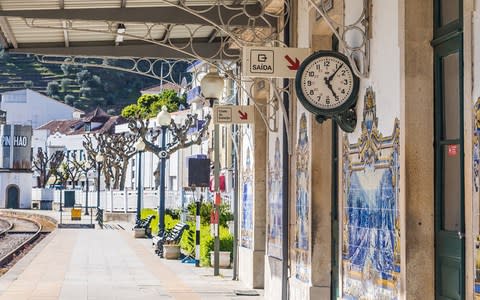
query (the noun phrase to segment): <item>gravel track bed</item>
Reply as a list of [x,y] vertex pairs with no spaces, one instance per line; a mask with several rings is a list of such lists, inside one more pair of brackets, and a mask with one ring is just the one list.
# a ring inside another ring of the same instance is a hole
[[34,223],[30,221],[25,220],[16,218],[10,218],[8,217],[6,218],[10,220],[10,222],[14,224],[14,226],[12,230],[10,230],[10,232],[21,231],[23,232],[26,231],[36,232],[38,229],[37,225]]
[[10,223],[9,225],[8,221],[0,219],[0,232],[1,232],[5,230],[9,227]]
[[7,235],[1,238],[0,239],[0,257],[2,257],[10,252],[17,247],[22,243],[32,236],[32,234],[7,234]]

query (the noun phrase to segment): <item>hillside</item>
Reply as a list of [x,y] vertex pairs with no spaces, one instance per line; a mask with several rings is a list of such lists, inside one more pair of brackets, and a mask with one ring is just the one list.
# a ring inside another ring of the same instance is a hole
[[[87,111],[99,106],[113,114],[118,114],[123,107],[136,101],[142,89],[160,84],[159,80],[148,77],[121,71],[91,67],[86,67],[63,64],[45,64],[38,62],[33,55],[19,55],[0,52],[0,92],[28,88],[40,92],[74,107]],[[173,74],[173,78],[180,78],[186,74],[182,72],[181,74]]]

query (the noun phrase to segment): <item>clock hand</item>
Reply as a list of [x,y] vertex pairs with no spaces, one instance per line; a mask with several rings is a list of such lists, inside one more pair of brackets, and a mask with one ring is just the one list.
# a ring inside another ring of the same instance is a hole
[[338,101],[338,97],[334,91],[329,79],[325,77],[324,80],[328,88],[332,93],[332,94],[337,101]]
[[334,77],[343,65],[343,64],[344,63],[340,64],[340,66],[336,69],[334,73],[327,78],[329,79],[325,79],[328,80],[328,82],[331,82],[332,81]]

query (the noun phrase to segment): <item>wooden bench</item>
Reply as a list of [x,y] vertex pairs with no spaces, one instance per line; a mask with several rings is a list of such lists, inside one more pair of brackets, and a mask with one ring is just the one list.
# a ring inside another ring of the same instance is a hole
[[179,243],[181,238],[184,231],[190,227],[186,224],[181,222],[179,222],[170,230],[166,230],[163,235],[158,235],[152,238],[152,244],[155,248],[155,253],[161,257],[163,257],[163,245],[166,244],[177,244]]

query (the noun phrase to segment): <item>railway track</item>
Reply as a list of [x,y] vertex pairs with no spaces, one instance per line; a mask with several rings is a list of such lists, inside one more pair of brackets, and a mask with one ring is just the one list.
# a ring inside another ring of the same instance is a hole
[[23,251],[27,246],[31,244],[40,236],[42,229],[42,225],[35,220],[17,216],[0,215],[0,267],[3,267],[13,260],[12,259]]

